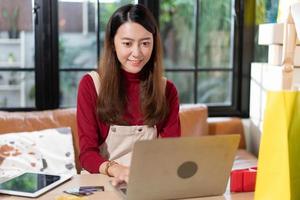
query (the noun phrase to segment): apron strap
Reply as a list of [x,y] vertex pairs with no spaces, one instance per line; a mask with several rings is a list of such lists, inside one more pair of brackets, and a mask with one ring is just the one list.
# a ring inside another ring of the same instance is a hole
[[87,73],[92,77],[92,79],[97,93],[97,95],[99,95],[100,83],[100,78],[98,72],[94,71],[91,71]]

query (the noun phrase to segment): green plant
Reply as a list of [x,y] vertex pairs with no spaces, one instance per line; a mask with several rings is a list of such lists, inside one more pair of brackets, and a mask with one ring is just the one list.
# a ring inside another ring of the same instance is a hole
[[32,85],[30,88],[29,93],[28,91],[28,96],[30,100],[34,100],[35,96],[35,85]]
[[11,34],[15,34],[10,36],[16,36],[14,37],[18,36],[17,34],[19,30],[18,29],[19,12],[20,11],[19,7],[15,7],[12,13],[13,14],[9,14],[8,10],[4,8],[2,10],[2,15],[4,19],[6,19],[9,25],[9,33]]
[[7,59],[8,63],[12,63],[16,62],[16,58],[14,54],[15,53],[10,52],[8,55],[8,58]]

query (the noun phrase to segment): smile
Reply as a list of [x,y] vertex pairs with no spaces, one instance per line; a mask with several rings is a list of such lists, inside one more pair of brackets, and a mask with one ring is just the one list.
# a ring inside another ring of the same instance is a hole
[[141,60],[129,60],[130,63],[134,65],[138,65],[143,61]]

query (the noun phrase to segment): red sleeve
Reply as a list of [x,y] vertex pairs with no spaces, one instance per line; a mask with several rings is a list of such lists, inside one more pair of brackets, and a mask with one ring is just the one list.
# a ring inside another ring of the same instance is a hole
[[181,130],[179,116],[179,103],[178,94],[177,90],[175,86],[172,82],[168,80],[167,82],[166,89],[166,95],[167,101],[169,108],[169,113],[166,120],[162,123],[158,125],[158,134],[162,137],[180,137],[181,135]]
[[89,75],[85,75],[80,82],[79,85],[77,100],[77,123],[80,149],[79,160],[83,168],[91,173],[99,173],[99,167],[102,162],[106,161],[106,159],[102,157],[99,153],[99,149],[100,141],[103,141],[97,119],[96,114],[96,102],[97,96],[95,88],[92,79]]

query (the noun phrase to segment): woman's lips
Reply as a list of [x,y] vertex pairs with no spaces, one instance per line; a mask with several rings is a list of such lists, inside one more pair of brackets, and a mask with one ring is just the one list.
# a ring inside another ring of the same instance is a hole
[[142,60],[129,60],[129,62],[130,62],[132,66],[140,66],[140,65],[142,62]]

